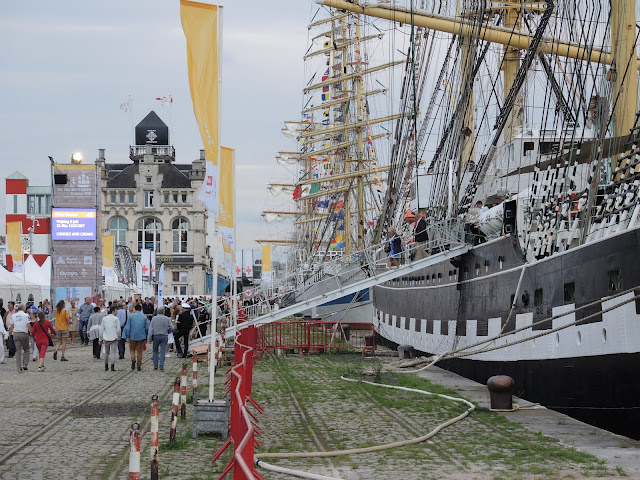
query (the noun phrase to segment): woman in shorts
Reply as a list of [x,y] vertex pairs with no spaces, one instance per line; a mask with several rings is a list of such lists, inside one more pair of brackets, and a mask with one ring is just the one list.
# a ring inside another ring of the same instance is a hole
[[70,318],[69,313],[65,308],[65,300],[60,300],[57,304],[54,313],[58,341],[57,341],[55,350],[53,354],[53,359],[57,361],[57,352],[62,344],[62,352],[61,361],[68,361],[65,357],[69,326],[69,320]]
[[390,248],[391,246],[388,256],[388,268],[390,269],[395,264],[398,268],[400,265],[400,261],[402,253],[402,238],[398,235],[397,231],[393,226],[388,229]]

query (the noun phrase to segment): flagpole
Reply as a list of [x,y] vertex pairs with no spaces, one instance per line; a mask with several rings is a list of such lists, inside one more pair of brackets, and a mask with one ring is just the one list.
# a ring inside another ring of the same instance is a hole
[[128,95],[129,102],[130,108],[130,129],[132,137],[132,146],[136,145],[135,144],[135,137],[134,124],[133,103],[133,99],[131,95]]
[[[218,234],[219,212],[219,204],[214,215],[214,236],[215,246],[214,250],[213,287],[212,298],[216,298],[216,304],[212,309],[212,328],[210,337],[211,341],[210,349],[211,355],[209,373],[209,402],[214,403],[215,358],[216,360],[215,350],[217,331],[217,311],[218,255],[219,241]],[[218,69],[218,96],[217,100],[218,104],[218,124],[216,128],[218,131],[217,159],[218,167],[216,170],[216,177],[215,184],[217,189],[216,193],[219,197],[220,160],[221,148],[220,150],[219,132],[221,116],[222,63],[221,59],[222,53],[222,33],[223,7],[219,4],[218,9],[217,53]],[[221,347],[225,339],[221,338]]]

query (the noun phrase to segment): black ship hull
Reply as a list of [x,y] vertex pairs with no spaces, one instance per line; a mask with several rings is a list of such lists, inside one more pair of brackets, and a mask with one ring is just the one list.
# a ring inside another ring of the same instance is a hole
[[[412,344],[416,350],[429,354],[436,354],[457,349],[524,326],[529,328],[499,340],[499,344],[510,343],[503,348],[462,358],[443,360],[437,365],[481,383],[496,374],[508,375],[515,379],[517,396],[546,406],[598,427],[640,440],[640,323],[640,302],[633,300],[634,290],[610,301],[605,299],[640,285],[640,231],[633,230],[526,264],[515,237],[504,237],[476,247],[461,257],[429,267],[417,273],[374,288],[374,320],[378,333],[391,344]],[[531,340],[526,339],[565,325],[571,326]],[[608,313],[601,311],[626,300],[632,300]],[[600,300],[605,301],[573,313],[575,308]],[[514,296],[516,306],[509,322],[505,325]],[[545,320],[565,312],[566,316],[551,320]]]

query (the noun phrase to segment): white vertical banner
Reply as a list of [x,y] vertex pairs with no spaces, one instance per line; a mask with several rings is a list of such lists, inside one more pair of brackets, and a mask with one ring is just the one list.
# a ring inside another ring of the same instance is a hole
[[244,267],[243,273],[249,280],[253,280],[253,250],[243,250],[243,269]]
[[155,250],[152,250],[151,253],[150,257],[151,277],[151,282],[156,284],[157,280],[156,261],[156,254]]
[[151,251],[147,249],[141,249],[141,256],[140,265],[141,263],[142,274],[141,278],[142,282],[150,282],[150,263],[151,265],[150,257]]
[[164,263],[162,263],[159,270],[158,275],[158,296],[157,305],[159,306],[163,306],[164,304],[163,300],[164,288],[164,281],[165,267]]
[[141,263],[136,261],[135,263],[136,269],[136,284],[137,288],[141,290],[143,285],[142,274],[142,265]]

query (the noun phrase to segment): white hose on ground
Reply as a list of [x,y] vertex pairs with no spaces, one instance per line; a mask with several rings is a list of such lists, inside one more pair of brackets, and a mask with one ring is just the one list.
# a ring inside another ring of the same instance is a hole
[[311,473],[277,466],[268,463],[256,458],[255,462],[257,467],[263,468],[270,471],[278,473],[282,473],[313,480],[342,480],[342,479]]
[[465,399],[453,397],[447,395],[434,393],[412,388],[388,385],[359,380],[349,379],[341,376],[342,380],[355,383],[364,383],[375,386],[386,388],[418,393],[431,396],[438,396],[450,400],[464,403],[469,407],[460,415],[445,422],[426,434],[422,436],[402,441],[368,447],[322,452],[302,452],[280,453],[267,453],[256,455],[255,458],[302,458],[333,457],[343,455],[350,455],[366,453],[420,443],[434,436],[443,429],[463,419],[475,410],[475,406],[470,402]]

